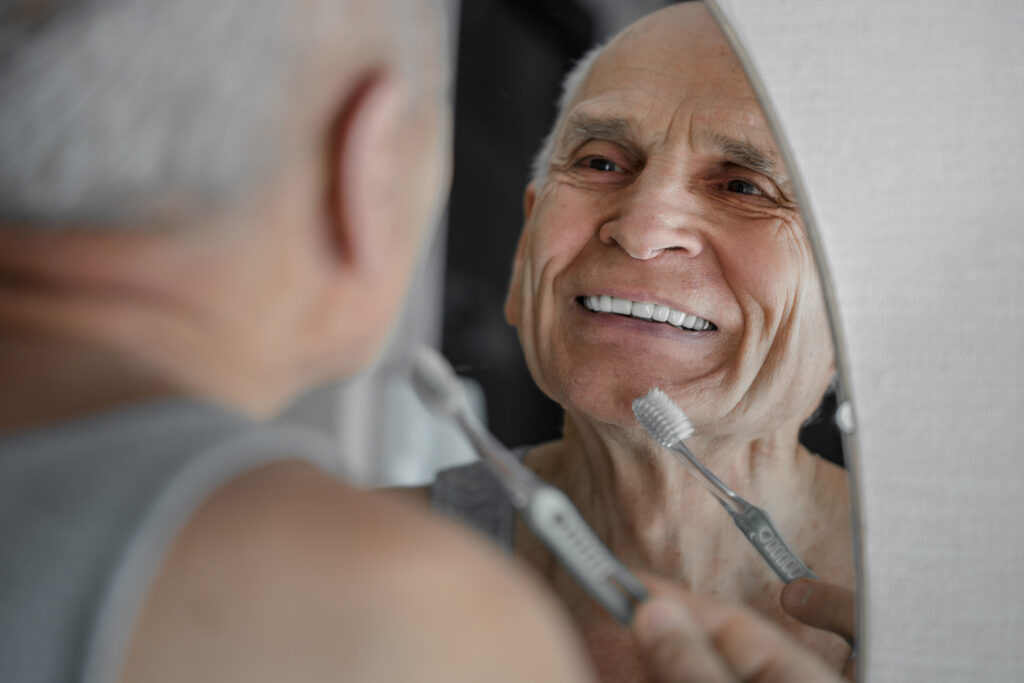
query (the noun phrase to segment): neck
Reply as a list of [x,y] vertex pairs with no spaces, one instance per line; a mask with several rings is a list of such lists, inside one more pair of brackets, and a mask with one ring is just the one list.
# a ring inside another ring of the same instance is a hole
[[66,319],[52,325],[13,325],[6,305],[10,298],[0,295],[0,324],[5,331],[0,342],[0,376],[5,377],[0,393],[0,432],[45,425],[49,422],[76,417],[134,402],[175,395],[188,395],[222,404],[253,416],[268,412],[263,401],[253,399],[266,397],[266,389],[236,378],[239,360],[226,354],[214,355],[218,347],[205,351],[202,335],[192,333],[187,324],[176,325],[170,319],[158,327],[164,334],[151,336],[115,325],[126,321],[124,315],[107,316],[103,306],[78,305],[87,324],[70,324]]
[[[545,479],[565,490],[601,538],[628,566],[672,578],[690,587],[743,595],[749,588],[743,585],[755,576],[760,584],[768,570],[735,526],[730,516],[689,470],[640,430],[593,424],[569,414],[566,419],[564,440],[536,449],[527,462]],[[747,437],[704,439],[695,437],[686,441],[700,461],[742,497],[769,511],[783,532],[799,527],[803,514],[812,510],[819,461],[798,445],[794,427],[790,437],[784,430]]]
[[4,376],[4,386],[0,394],[0,433],[43,426],[52,421],[70,419],[132,403],[168,396],[177,393],[174,387],[124,354],[111,352],[85,344],[70,344],[61,339],[32,335],[6,334],[0,342],[0,376]]
[[[235,283],[217,280],[222,269],[206,268],[189,254],[188,266],[165,256],[169,248],[153,237],[114,236],[99,249],[79,249],[78,240],[2,235],[0,239],[0,368],[0,430],[31,427],[150,397],[180,394],[227,405],[234,410],[254,416],[265,415],[283,400],[284,392],[268,391],[268,387],[284,387],[282,369],[269,362],[269,349],[254,340],[267,321],[247,320],[246,298],[239,297]],[[133,264],[133,269],[114,269],[110,263]]]

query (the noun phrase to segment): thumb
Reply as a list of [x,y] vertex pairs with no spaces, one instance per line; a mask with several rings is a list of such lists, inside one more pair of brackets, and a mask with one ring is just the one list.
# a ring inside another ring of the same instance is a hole
[[855,601],[853,591],[836,585],[802,578],[791,582],[784,587],[781,596],[781,605],[786,612],[805,624],[840,635],[852,644],[855,627]]
[[633,624],[633,631],[640,655],[646,666],[653,683],[682,683],[686,681],[705,681],[709,683],[723,683],[736,680],[717,652],[708,634],[695,617],[682,602],[664,595],[651,597],[637,609]]

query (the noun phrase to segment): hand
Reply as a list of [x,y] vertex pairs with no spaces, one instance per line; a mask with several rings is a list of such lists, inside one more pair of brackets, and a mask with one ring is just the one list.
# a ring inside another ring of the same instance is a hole
[[682,683],[686,682],[717,683],[831,683],[842,680],[824,662],[781,630],[747,608],[691,594],[661,580],[645,580],[653,595],[637,609],[632,628],[640,656],[655,683]]
[[853,643],[855,624],[855,601],[853,591],[836,585],[808,579],[797,579],[786,585],[781,593],[781,605],[787,613],[807,625],[834,633]]
[[[792,616],[807,625],[834,633],[842,637],[853,647],[854,643],[855,619],[856,604],[853,591],[836,585],[808,579],[797,579],[784,586],[780,599],[783,609]],[[852,653],[842,673],[851,680],[855,677],[855,659]]]

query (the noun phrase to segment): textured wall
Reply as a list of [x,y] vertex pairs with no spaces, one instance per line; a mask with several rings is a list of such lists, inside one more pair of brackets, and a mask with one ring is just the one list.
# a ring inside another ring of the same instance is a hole
[[1024,310],[1024,193],[1019,186],[1024,170],[1024,6],[1019,0],[955,3],[942,0],[721,0],[720,5],[750,54],[789,141],[816,216],[837,299],[857,417],[866,586],[864,667],[867,681],[1019,681],[1024,675],[1024,532],[1017,515],[1024,490]]

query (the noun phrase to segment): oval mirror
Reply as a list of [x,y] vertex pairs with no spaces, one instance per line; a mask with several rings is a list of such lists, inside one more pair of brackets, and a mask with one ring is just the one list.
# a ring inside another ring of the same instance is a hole
[[[779,605],[784,584],[695,475],[636,426],[629,404],[652,387],[660,387],[688,415],[696,431],[686,441],[694,455],[737,495],[768,512],[793,550],[820,579],[853,590],[856,581],[849,471],[850,446],[839,426],[848,415],[840,360],[837,356],[818,241],[795,166],[755,75],[715,5],[638,3],[628,12],[617,2],[522,3],[482,0],[461,6],[456,97],[456,162],[448,229],[443,350],[463,376],[482,387],[487,420],[493,432],[543,478],[567,492],[599,536],[631,568],[672,579],[691,590],[752,605],[819,653],[837,670],[849,669],[852,649],[842,637],[803,625]],[[475,464],[442,471],[432,491],[435,506],[472,523],[534,567],[563,600],[577,622],[604,681],[635,680],[638,670],[627,638],[515,519]]]

